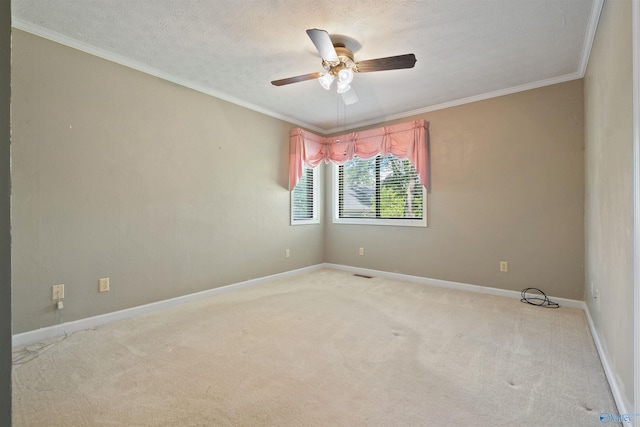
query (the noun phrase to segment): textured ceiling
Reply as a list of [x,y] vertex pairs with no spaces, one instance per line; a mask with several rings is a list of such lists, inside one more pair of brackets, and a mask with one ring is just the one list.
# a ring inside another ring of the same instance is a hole
[[[238,104],[323,133],[375,123],[461,103],[582,77],[603,0],[370,0],[353,1],[301,0],[12,0],[13,26],[89,52]],[[278,87],[272,86],[269,81],[323,70],[320,57],[304,31],[309,28],[318,28],[355,39],[355,61],[411,53],[415,54],[417,62],[413,69],[356,74],[352,85],[360,101],[346,108],[334,91],[326,91],[314,80]]]

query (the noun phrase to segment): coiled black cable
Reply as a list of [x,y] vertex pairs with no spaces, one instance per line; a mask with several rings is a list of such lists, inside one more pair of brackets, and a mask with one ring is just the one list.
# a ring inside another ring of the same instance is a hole
[[[521,302],[523,302],[531,305],[540,306],[547,308],[559,308],[559,304],[550,300],[545,293],[541,290],[537,288],[526,288],[521,291]],[[538,293],[531,296],[526,295],[529,291],[530,294],[532,290]]]

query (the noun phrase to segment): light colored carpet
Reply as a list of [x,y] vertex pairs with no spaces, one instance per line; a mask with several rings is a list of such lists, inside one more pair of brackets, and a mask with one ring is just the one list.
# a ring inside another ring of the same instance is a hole
[[443,289],[381,278],[364,279],[346,272],[323,269],[231,292],[145,316],[70,335],[29,362],[13,368],[13,414],[15,426],[475,426],[597,426],[600,411],[617,412],[582,311],[568,308],[548,309],[525,305],[518,300]]

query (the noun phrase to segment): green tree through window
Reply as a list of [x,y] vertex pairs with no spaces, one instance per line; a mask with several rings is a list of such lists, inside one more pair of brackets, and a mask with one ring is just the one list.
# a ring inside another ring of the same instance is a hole
[[390,155],[385,157],[378,156],[371,159],[362,159],[355,157],[350,161],[339,167],[338,176],[338,204],[339,218],[418,219],[423,219],[423,193],[416,170],[409,160]]

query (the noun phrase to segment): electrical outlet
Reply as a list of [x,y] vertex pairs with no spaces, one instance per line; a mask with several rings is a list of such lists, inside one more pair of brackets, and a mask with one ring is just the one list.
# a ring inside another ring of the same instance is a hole
[[290,249],[286,249],[285,252],[285,257],[288,258],[290,257]]
[[52,300],[59,300],[64,298],[64,284],[60,284],[58,285],[53,285],[52,288]]
[[508,262],[506,261],[501,261],[500,264],[500,272],[508,272]]
[[364,248],[362,247],[360,248],[359,249],[359,255],[362,256],[364,255]]
[[103,278],[99,279],[99,289],[98,289],[100,293],[104,292],[108,292],[110,289],[110,285],[109,278]]

